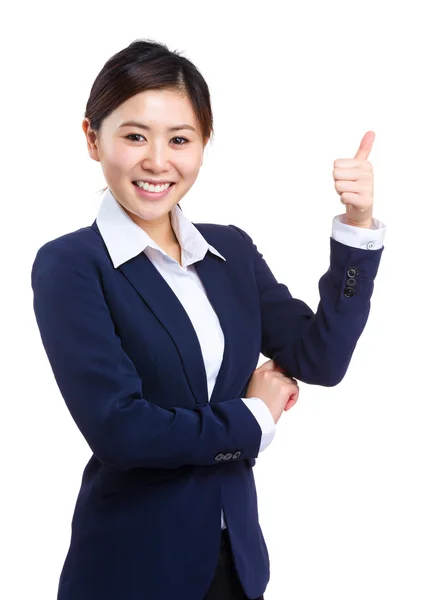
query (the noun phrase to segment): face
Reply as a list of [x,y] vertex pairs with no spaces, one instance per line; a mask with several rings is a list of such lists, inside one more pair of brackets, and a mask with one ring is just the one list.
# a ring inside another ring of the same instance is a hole
[[[91,158],[100,162],[105,179],[114,196],[131,218],[155,240],[171,241],[174,236],[170,223],[170,211],[190,189],[196,179],[203,161],[205,143],[202,137],[199,125],[188,97],[174,90],[150,90],[136,94],[123,103],[103,121],[99,132],[92,131],[86,118],[82,124]],[[135,180],[151,182],[172,182],[166,193],[140,193],[134,184]],[[129,121],[137,122],[141,125],[122,125]]]

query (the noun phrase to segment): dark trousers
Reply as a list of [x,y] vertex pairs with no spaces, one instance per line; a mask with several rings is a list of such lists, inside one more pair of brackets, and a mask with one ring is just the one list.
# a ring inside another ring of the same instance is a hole
[[[220,552],[216,572],[213,580],[208,591],[203,600],[249,600],[243,589],[239,579],[233,559],[228,532],[227,528],[222,530]],[[263,600],[265,596],[261,596],[255,600]]]

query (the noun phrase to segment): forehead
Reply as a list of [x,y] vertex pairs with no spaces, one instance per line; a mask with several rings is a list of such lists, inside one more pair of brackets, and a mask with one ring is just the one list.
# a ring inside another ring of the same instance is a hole
[[129,120],[141,120],[150,125],[155,125],[167,128],[178,123],[187,123],[197,128],[198,126],[197,119],[190,101],[187,95],[174,90],[148,90],[139,93],[126,100],[108,117],[114,127],[119,127],[122,122]]

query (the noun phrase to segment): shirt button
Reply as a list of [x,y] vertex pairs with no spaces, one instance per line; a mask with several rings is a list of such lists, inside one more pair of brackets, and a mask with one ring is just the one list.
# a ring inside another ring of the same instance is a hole
[[369,242],[367,245],[367,249],[374,249],[375,247],[375,243],[373,242]]

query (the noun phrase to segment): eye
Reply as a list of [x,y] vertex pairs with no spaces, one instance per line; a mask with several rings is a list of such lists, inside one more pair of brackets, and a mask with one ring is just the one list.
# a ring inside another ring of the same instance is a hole
[[184,145],[184,144],[189,142],[190,141],[186,138],[182,137],[176,137],[172,139],[179,140],[184,140],[184,143],[177,144],[180,145]]
[[[130,134],[126,136],[126,139],[130,139],[130,141],[141,141],[139,140],[132,139],[130,138],[140,137],[144,139],[144,138],[145,137],[140,134]],[[184,145],[190,141],[186,138],[182,137],[174,137],[173,140],[180,140],[184,141],[174,145],[180,145],[178,146]]]
[[[130,134],[126,136],[126,139],[130,139],[132,137],[145,137],[139,134]],[[138,140],[130,140],[133,141],[140,141]]]

